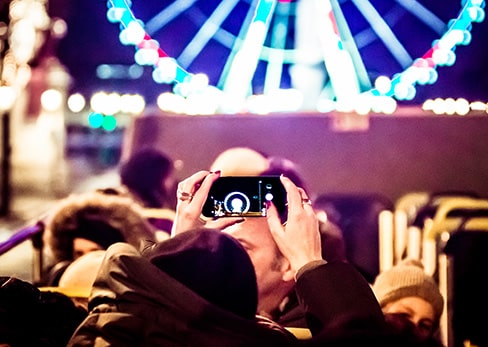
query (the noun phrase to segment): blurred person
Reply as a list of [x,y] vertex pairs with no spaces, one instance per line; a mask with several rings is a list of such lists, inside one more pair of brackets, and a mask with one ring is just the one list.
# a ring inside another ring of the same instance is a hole
[[222,176],[255,176],[259,175],[269,167],[269,163],[266,155],[263,153],[250,147],[244,147],[239,146],[235,147],[231,147],[224,150],[218,154],[210,166],[209,171],[220,171]]
[[257,295],[256,278],[252,262],[243,246],[230,236],[219,231],[201,228],[181,233],[170,239],[157,243],[148,243],[141,251],[129,244],[119,243],[109,247],[94,285],[89,303],[90,313],[71,338],[68,346],[91,346],[95,345],[128,346],[286,346],[294,340],[294,336],[278,326],[256,318]]
[[120,163],[119,168],[119,174],[122,187],[126,189],[127,193],[131,196],[145,208],[150,222],[159,229],[168,233],[170,232],[176,203],[175,198],[175,191],[176,181],[174,177],[174,163],[170,156],[160,150],[153,148],[146,148],[135,151],[129,158]]
[[74,331],[87,315],[86,310],[76,306],[69,297],[63,294],[49,291],[43,292],[31,283],[12,277],[0,277],[0,345],[14,347],[65,347]]
[[404,330],[413,334],[422,341],[430,341],[433,346],[442,346],[437,334],[444,305],[444,299],[441,294],[438,285],[431,276],[425,273],[421,262],[414,259],[405,259],[391,268],[380,273],[375,280],[373,286],[374,292],[389,323],[400,330]]
[[76,305],[88,311],[88,299],[94,282],[97,275],[106,251],[104,250],[95,250],[87,253],[81,256],[68,265],[60,276],[58,286],[40,287],[40,290],[47,291],[59,292],[69,297],[74,301]]
[[153,241],[157,240],[156,228],[150,224],[144,216],[141,207],[130,198],[117,195],[103,193],[96,191],[70,195],[60,201],[47,217],[43,239],[46,246],[45,252],[48,258],[48,273],[43,285],[56,286],[62,273],[71,262],[88,252],[107,249],[111,244],[118,242],[127,242],[137,247],[144,241],[149,240]]
[[121,184],[124,185],[135,198],[140,201],[143,206],[153,208],[161,208],[166,207],[171,208],[175,208],[174,194],[175,182],[173,161],[168,155],[161,151],[154,148],[146,148],[135,151],[128,159],[120,163],[119,168],[119,172]]

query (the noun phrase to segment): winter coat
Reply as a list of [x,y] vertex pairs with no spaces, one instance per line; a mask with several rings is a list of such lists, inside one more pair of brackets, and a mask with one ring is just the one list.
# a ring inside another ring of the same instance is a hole
[[43,236],[48,256],[52,265],[65,261],[73,261],[73,240],[77,237],[85,238],[101,245],[104,249],[116,242],[127,242],[138,248],[142,241],[156,241],[155,229],[144,216],[141,206],[128,197],[94,191],[85,193],[74,194],[60,201],[57,207],[51,212],[47,218],[45,231]]
[[[117,243],[109,248],[90,297],[90,313],[74,334],[67,347],[94,346],[148,346],[217,346],[221,347],[258,346],[285,346],[294,341],[291,335],[259,323],[254,317],[257,304],[257,290],[253,267],[244,249],[236,249],[247,257],[232,260],[228,257],[235,257],[235,252],[225,254],[215,261],[205,256],[195,257],[195,249],[186,254],[176,244],[176,251],[171,254],[175,244],[163,250],[157,249],[149,256],[140,252],[132,246],[124,243]],[[214,294],[206,290],[213,287],[218,291],[219,272],[226,276],[222,282],[224,286],[229,282],[233,291],[225,287],[228,296],[233,302],[219,298],[224,292]],[[188,283],[199,277],[203,279],[208,275],[208,282],[195,284],[200,295],[188,287]],[[181,274],[168,275],[177,268],[195,276],[187,277]],[[226,258],[237,273],[229,273],[227,264],[220,260]],[[202,295],[219,300],[219,305],[209,302]],[[216,232],[218,237],[232,238],[224,233]],[[239,270],[238,261],[242,261],[243,271]],[[187,261],[189,257],[202,261]],[[174,242],[174,238],[161,243]],[[158,252],[164,255],[159,258]],[[232,308],[225,310],[223,306]]]

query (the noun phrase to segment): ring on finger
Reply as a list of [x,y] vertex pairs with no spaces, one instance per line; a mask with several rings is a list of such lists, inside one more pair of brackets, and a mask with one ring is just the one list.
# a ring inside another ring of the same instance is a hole
[[180,201],[184,201],[191,200],[193,197],[194,196],[190,193],[179,190],[177,192],[177,196]]
[[302,205],[310,205],[310,206],[312,205],[312,201],[311,200],[307,198],[308,199],[302,199]]

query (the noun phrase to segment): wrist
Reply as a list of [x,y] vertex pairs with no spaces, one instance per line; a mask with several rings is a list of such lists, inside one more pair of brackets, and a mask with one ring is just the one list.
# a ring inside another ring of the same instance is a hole
[[322,265],[327,264],[327,261],[323,259],[319,259],[317,260],[313,260],[308,262],[299,268],[296,272],[294,277],[296,282],[300,276],[304,273],[308,271],[310,271]]

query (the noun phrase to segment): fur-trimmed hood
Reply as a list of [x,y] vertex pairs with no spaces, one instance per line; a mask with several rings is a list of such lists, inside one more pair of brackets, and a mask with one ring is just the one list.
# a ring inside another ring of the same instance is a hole
[[105,194],[101,192],[96,191],[78,194],[73,194],[59,202],[58,206],[47,216],[44,237],[44,242],[47,247],[47,251],[52,258],[54,264],[66,260],[73,260],[73,238],[82,237],[96,242],[106,249],[110,244],[117,242],[126,242],[138,248],[141,242],[147,240],[156,241],[155,229],[142,214],[142,207],[130,198],[118,195]]

